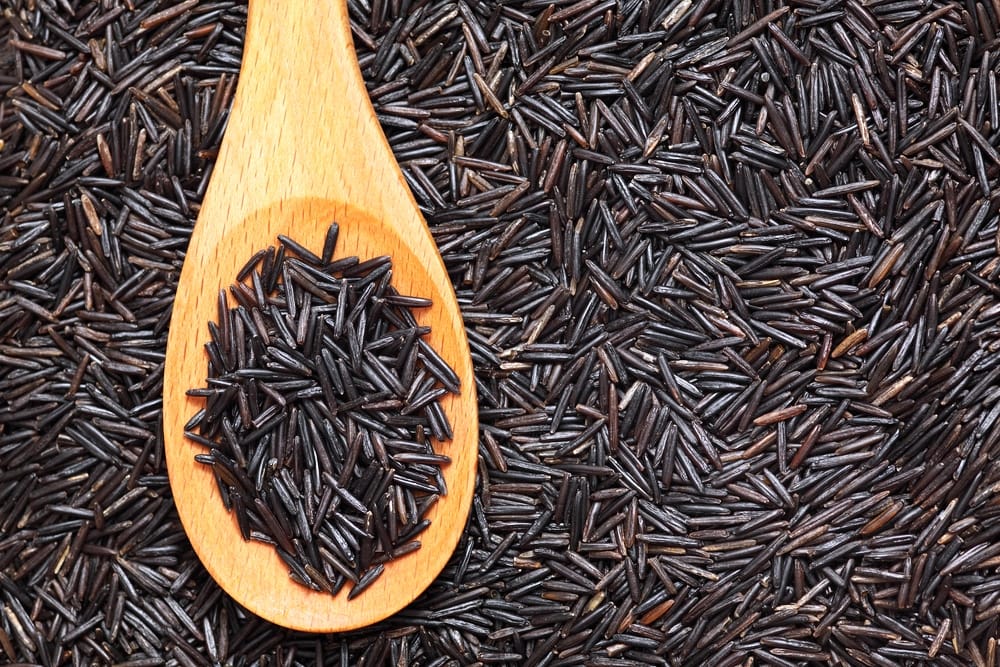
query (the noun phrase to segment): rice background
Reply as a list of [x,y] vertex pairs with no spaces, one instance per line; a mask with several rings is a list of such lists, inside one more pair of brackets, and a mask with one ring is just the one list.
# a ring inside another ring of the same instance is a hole
[[411,608],[366,631],[322,637],[284,631],[246,613],[212,583],[189,549],[170,500],[159,429],[162,364],[173,290],[235,88],[246,7],[230,2],[3,0],[0,32],[0,661],[12,664],[455,665],[996,665],[1000,614],[1000,419],[1000,233],[997,222],[997,8],[993,3],[843,0],[784,2],[627,0],[349,3],[362,69],[393,150],[433,230],[463,307],[476,365],[481,425],[478,492],[465,536],[445,572]]

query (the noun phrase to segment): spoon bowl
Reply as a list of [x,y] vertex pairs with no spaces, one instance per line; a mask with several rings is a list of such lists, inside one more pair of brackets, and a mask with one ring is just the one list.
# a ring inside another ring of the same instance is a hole
[[[178,285],[168,339],[164,381],[164,445],[174,502],[193,548],[217,583],[242,606],[267,620],[292,629],[317,632],[345,631],[377,622],[406,606],[434,580],[451,556],[464,528],[474,488],[478,427],[474,378],[465,330],[451,282],[433,240],[377,122],[357,64],[344,0],[285,3],[274,0],[251,0],[240,80],[222,146],[192,235]],[[419,324],[432,327],[427,341],[455,370],[461,381],[461,394],[444,396],[441,404],[453,427],[454,439],[434,446],[452,461],[442,468],[447,491],[427,514],[432,524],[420,535],[421,549],[386,563],[385,572],[356,599],[311,590],[290,579],[288,569],[269,544],[242,541],[234,513],[226,512],[210,468],[194,461],[203,448],[183,437],[184,425],[201,406],[200,400],[186,396],[187,389],[203,386],[207,372],[208,322],[216,317],[218,292],[232,284],[245,261],[283,234],[318,252],[322,247],[326,229],[335,220],[340,226],[336,256],[356,255],[363,260],[388,254],[393,259],[393,285],[402,293],[431,298],[433,306],[414,311]]]

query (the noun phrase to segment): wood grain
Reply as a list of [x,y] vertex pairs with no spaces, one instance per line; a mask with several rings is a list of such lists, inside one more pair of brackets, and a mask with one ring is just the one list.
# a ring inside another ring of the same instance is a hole
[[[370,624],[398,611],[422,592],[443,568],[462,534],[474,488],[478,430],[475,388],[466,334],[451,283],[436,247],[380,129],[359,72],[343,0],[295,2],[252,0],[240,81],[222,146],[196,225],[182,271],[169,333],[164,384],[164,435],[169,477],[178,512],[192,545],[211,575],[235,600],[258,615],[289,628],[310,631],[342,631]],[[388,564],[383,575],[357,599],[314,592],[290,580],[287,568],[269,545],[241,540],[234,516],[225,511],[209,469],[193,460],[202,449],[183,438],[183,426],[200,405],[185,395],[187,389],[205,385],[207,322],[215,317],[217,292],[232,283],[239,268],[255,251],[275,243],[276,235],[286,234],[319,252],[328,223],[334,219],[341,225],[337,256],[356,255],[363,259],[390,254],[394,260],[393,283],[401,292],[433,298],[434,307],[417,312],[420,323],[433,327],[429,341],[454,368],[463,383],[461,396],[447,398],[443,406],[454,428],[454,439],[437,448],[453,460],[443,469],[448,491],[430,512],[431,526],[421,535],[422,549]]]

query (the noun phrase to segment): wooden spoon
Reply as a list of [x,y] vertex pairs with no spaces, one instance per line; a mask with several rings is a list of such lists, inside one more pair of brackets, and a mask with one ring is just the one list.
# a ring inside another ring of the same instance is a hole
[[[169,332],[164,381],[164,438],[170,482],[179,515],[192,545],[209,573],[235,600],[263,618],[291,629],[324,632],[351,630],[381,620],[413,601],[441,571],[462,535],[474,488],[478,430],[475,386],[466,334],[455,295],[440,255],[377,122],[357,64],[344,0],[251,0],[240,80],[228,126],[183,266]],[[445,398],[443,406],[453,427],[454,439],[435,448],[452,459],[443,469],[447,490],[428,515],[432,523],[420,536],[421,549],[388,563],[383,574],[363,594],[348,602],[345,590],[337,596],[312,591],[290,579],[288,569],[269,545],[241,540],[234,515],[225,511],[209,468],[193,460],[204,449],[184,439],[183,426],[201,405],[184,392],[204,385],[207,372],[207,323],[216,317],[218,290],[227,289],[246,260],[256,251],[274,243],[282,233],[319,252],[330,221],[341,224],[336,256],[393,257],[393,283],[401,293],[430,297],[435,305],[417,311],[418,321],[433,328],[428,341],[459,374],[462,394]]]

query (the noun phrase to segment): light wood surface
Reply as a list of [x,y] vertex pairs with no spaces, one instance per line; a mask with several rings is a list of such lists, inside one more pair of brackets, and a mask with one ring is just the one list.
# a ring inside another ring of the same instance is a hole
[[[182,270],[169,333],[164,384],[164,434],[169,477],[178,512],[192,545],[211,575],[237,602],[270,621],[298,630],[331,632],[364,626],[389,616],[416,598],[442,570],[462,534],[473,494],[477,453],[477,408],[469,348],[453,289],[436,247],[380,129],[359,72],[343,0],[251,0],[241,75],[231,117]],[[183,438],[182,427],[200,404],[184,395],[188,388],[205,386],[207,322],[215,317],[217,292],[232,283],[239,268],[255,251],[276,243],[276,235],[285,234],[319,252],[330,220],[341,224],[337,256],[356,255],[363,259],[390,254],[394,262],[393,283],[402,293],[430,297],[435,306],[418,311],[419,322],[433,327],[428,341],[454,367],[462,382],[462,395],[447,398],[444,407],[454,428],[454,439],[437,448],[452,459],[444,469],[448,492],[430,512],[431,525],[421,536],[422,548],[387,565],[384,574],[355,600],[312,591],[294,582],[271,546],[241,540],[234,515],[225,511],[208,467],[195,462],[194,455],[204,450]]]

